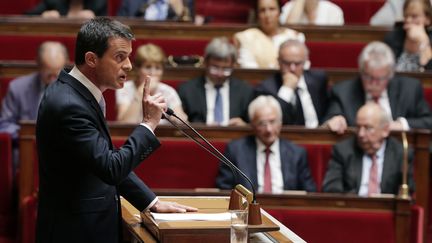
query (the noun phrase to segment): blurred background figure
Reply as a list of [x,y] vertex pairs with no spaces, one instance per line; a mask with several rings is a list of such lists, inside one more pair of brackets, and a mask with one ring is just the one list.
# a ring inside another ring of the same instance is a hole
[[395,63],[394,56],[390,48],[382,42],[375,41],[368,44],[362,51],[359,57],[359,71],[360,75],[355,79],[340,82],[331,88],[329,96],[329,105],[325,119],[325,124],[331,130],[338,133],[343,133],[350,126],[356,126],[356,114],[359,108],[367,102],[372,101],[382,106],[390,119],[390,130],[408,130],[411,128],[417,128],[430,129],[432,126],[432,114],[428,104],[424,97],[424,92],[421,84],[419,80],[394,74],[394,69]]
[[237,60],[241,67],[246,68],[265,68],[278,69],[278,52],[280,44],[289,39],[297,39],[304,42],[305,38],[304,34],[288,28],[282,27],[279,23],[280,9],[279,0],[258,0],[256,10],[258,18],[258,28],[250,28],[243,31],[239,32],[234,35],[234,43],[238,49],[239,56]]
[[122,3],[118,11],[117,16],[124,16],[144,18],[145,20],[158,21],[174,20],[175,21],[192,21],[194,17],[194,0],[122,0]]
[[271,95],[279,101],[283,112],[283,125],[301,125],[310,128],[315,128],[321,123],[326,111],[328,103],[327,82],[327,76],[324,71],[316,70],[305,70],[309,65],[309,51],[305,44],[298,40],[288,40],[281,44],[278,58],[280,71],[275,73],[274,75],[263,81],[255,87],[256,96],[262,94]]
[[344,25],[344,17],[342,9],[338,6],[330,1],[324,0],[293,0],[286,2],[282,8],[282,12],[280,16],[280,23],[284,25],[285,24],[301,24],[324,25]]
[[403,6],[403,12],[404,18],[403,25],[399,25],[394,27],[393,31],[387,34],[384,41],[390,46],[394,53],[396,58],[396,71],[422,71],[432,69],[432,51],[430,42],[432,37],[432,31],[431,27],[432,21],[432,8],[429,0],[406,0]]
[[[311,176],[307,157],[306,150],[294,144],[287,140],[279,138],[282,125],[282,112],[278,102],[273,96],[259,96],[251,102],[248,109],[249,117],[254,134],[249,136],[234,140],[228,144],[225,152],[225,156],[250,178],[258,192],[263,193],[281,193],[285,190],[297,190],[316,191],[315,184]],[[220,163],[219,173],[216,179],[216,187],[223,189],[233,189],[237,184],[241,184],[247,188],[251,189],[250,184],[241,176],[234,176],[230,168],[223,163]]]
[[107,0],[43,0],[34,8],[25,14],[32,15],[40,15],[45,18],[58,18],[64,16],[70,18],[79,18],[90,19],[96,16],[107,16]]
[[371,17],[370,21],[370,25],[381,26],[393,26],[396,22],[403,21],[403,5],[405,1],[406,0],[387,0],[381,8]]
[[[117,120],[123,122],[139,124],[142,120],[142,107],[143,87],[145,76],[151,76],[150,90],[150,94],[153,95],[160,92],[165,97],[168,107],[172,109],[180,118],[187,120],[187,116],[183,111],[181,101],[175,89],[167,84],[161,82],[163,75],[166,57],[163,51],[160,47],[153,44],[148,44],[138,47],[136,51],[134,64],[136,75],[135,79],[127,81],[122,89],[116,90]],[[161,119],[159,123],[167,123],[166,119]]]
[[0,116],[0,132],[6,132],[10,134],[13,140],[14,156],[14,164],[17,165],[18,161],[18,138],[20,126],[19,123],[20,120],[36,120],[38,111],[39,102],[47,86],[56,80],[60,72],[69,61],[68,52],[65,46],[61,42],[47,41],[41,44],[38,48],[36,62],[38,67],[38,71],[15,79],[10,82],[6,95],[3,101]]
[[[353,193],[362,196],[384,193],[397,194],[403,178],[402,170],[403,156],[403,148],[401,143],[393,137],[389,137],[391,121],[381,106],[373,102],[369,102],[360,108],[357,114],[356,122],[357,132],[355,137],[353,136],[338,143],[333,146],[332,156],[323,183],[323,192],[348,193]],[[409,156],[409,161],[408,182],[411,193],[414,191],[414,183],[412,171],[412,156]]]
[[234,78],[232,75],[236,62],[237,52],[235,47],[224,37],[219,38],[215,38],[206,46],[204,57],[205,74],[201,76],[181,84],[178,89],[179,95],[182,101],[184,110],[188,116],[190,122],[196,122],[205,123],[209,125],[218,125],[222,126],[235,125],[245,125],[248,120],[247,115],[247,108],[249,103],[253,97],[253,89],[247,82]]

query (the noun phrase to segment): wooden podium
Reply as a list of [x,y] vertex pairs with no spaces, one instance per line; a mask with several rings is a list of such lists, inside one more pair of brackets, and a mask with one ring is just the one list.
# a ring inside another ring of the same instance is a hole
[[[127,229],[131,236],[133,242],[204,242],[208,243],[215,242],[230,242],[230,221],[172,221],[156,222],[149,213],[141,213],[128,202],[122,198],[122,206],[123,220]],[[280,242],[304,242],[301,238],[296,235],[263,210],[262,211],[262,225],[249,225],[248,232],[250,236],[250,242],[265,242],[269,240]],[[198,208],[198,213],[218,213],[227,212],[229,201],[229,197],[207,197],[196,196],[192,197],[159,197],[160,200],[164,200],[176,202]]]

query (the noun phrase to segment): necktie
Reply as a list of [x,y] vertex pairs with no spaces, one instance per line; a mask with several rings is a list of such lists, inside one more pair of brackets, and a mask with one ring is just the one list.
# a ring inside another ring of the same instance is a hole
[[223,103],[222,96],[220,90],[220,88],[223,86],[221,85],[215,85],[216,94],[214,112],[214,121],[218,124],[220,125],[223,121]]
[[377,160],[376,155],[372,155],[371,157],[372,161],[372,164],[370,168],[369,176],[368,191],[368,195],[374,194],[378,193],[378,177]]
[[267,147],[265,150],[266,158],[265,156],[264,173],[264,181],[263,192],[266,193],[271,193],[272,191],[271,173],[269,157],[271,152],[270,148]]
[[104,97],[102,96],[98,104],[99,104],[99,105],[104,116],[105,118],[106,114],[106,105]]
[[302,104],[300,98],[300,94],[299,94],[301,91],[300,87],[295,89],[296,101],[296,121],[295,125],[305,125],[305,121],[304,116]]

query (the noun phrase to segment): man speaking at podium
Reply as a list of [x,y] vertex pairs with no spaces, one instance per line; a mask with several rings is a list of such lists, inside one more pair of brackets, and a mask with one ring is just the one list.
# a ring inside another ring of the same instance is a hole
[[132,67],[129,57],[132,51],[131,41],[134,37],[129,27],[108,18],[97,18],[84,23],[77,36],[75,55],[75,67],[68,73],[63,70],[54,84],[48,87],[40,104],[36,128],[36,135],[39,159],[39,173],[40,177],[39,200],[36,237],[38,242],[122,242],[122,225],[120,195],[122,195],[139,210],[149,210],[157,212],[180,212],[193,211],[197,209],[173,203],[159,201],[155,194],[131,171],[136,167],[160,145],[153,132],[167,106],[161,94],[149,95],[150,77],[145,80],[142,102],[143,110],[143,121],[131,134],[121,149],[114,149],[105,119],[105,103],[102,93],[108,89],[119,89],[127,79],[127,73]]

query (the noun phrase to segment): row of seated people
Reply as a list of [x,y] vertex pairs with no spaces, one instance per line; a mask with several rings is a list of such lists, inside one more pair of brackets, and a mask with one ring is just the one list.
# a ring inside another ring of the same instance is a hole
[[[87,1],[69,1],[35,0],[22,0],[14,6],[5,6],[2,10],[2,14],[22,14],[39,15],[50,18],[63,16],[73,18],[86,18],[106,15],[135,17],[153,21],[167,20],[182,21],[189,21],[194,19],[197,24],[208,23],[248,23],[256,8],[256,1],[245,0],[241,1],[222,1],[208,0],[204,1],[182,0],[157,1],[139,0],[109,0]],[[370,24],[392,25],[395,21],[400,20],[403,0],[384,4],[384,0],[380,1],[369,0],[357,1],[335,0],[331,1],[315,0],[296,0],[288,1],[284,0],[279,2],[282,13],[280,20],[281,23],[328,25],[359,24]]]
[[[296,39],[304,42],[308,38],[304,34],[289,28],[281,26],[278,22],[278,18],[280,14],[276,2],[268,1],[259,4],[258,24],[257,28],[253,27],[234,34],[233,40],[238,49],[239,54],[238,61],[239,65],[244,68],[277,68],[278,64],[277,57],[278,49],[281,43],[289,39]],[[392,49],[396,57],[396,71],[424,71],[432,68],[431,60],[432,54],[430,43],[430,34],[429,27],[432,21],[429,13],[432,12],[432,8],[423,1],[415,0],[406,1],[403,26],[398,25],[389,33],[385,36],[384,40]],[[311,53],[312,64],[318,67],[325,66],[328,61],[327,54],[339,54],[331,59],[341,59],[338,64],[344,67],[347,65],[355,66],[355,62],[358,52],[363,45],[359,44],[345,45],[337,45],[340,51],[333,53],[329,53],[322,49],[327,47],[313,42],[308,44],[315,48]],[[195,54],[203,54],[198,46],[194,46]],[[176,43],[166,43],[166,45],[173,45],[174,49],[178,49]],[[355,49],[346,51],[341,49],[350,47]],[[13,41],[17,41],[14,36]],[[4,58],[8,58],[6,53]],[[318,62],[313,59],[321,60]],[[18,55],[12,53],[9,55]]]

